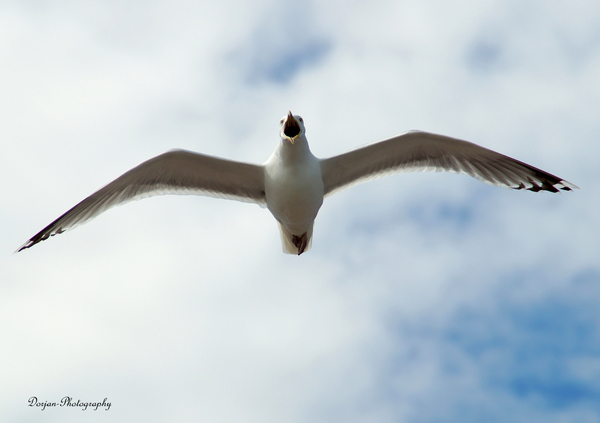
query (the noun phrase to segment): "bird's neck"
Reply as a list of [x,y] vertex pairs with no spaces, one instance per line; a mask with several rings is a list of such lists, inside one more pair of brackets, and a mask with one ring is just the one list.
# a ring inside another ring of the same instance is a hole
[[282,139],[279,148],[279,154],[281,158],[284,162],[295,162],[300,161],[309,157],[313,157],[308,144],[306,137],[302,135],[295,139],[293,145],[288,139]]

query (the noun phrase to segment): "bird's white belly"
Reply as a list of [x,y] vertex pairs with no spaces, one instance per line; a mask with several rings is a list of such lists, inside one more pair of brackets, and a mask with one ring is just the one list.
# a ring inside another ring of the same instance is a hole
[[275,218],[281,223],[293,234],[302,235],[310,228],[323,202],[324,189],[320,169],[317,162],[315,166],[287,168],[279,167],[269,169],[265,178],[265,190],[268,208]]

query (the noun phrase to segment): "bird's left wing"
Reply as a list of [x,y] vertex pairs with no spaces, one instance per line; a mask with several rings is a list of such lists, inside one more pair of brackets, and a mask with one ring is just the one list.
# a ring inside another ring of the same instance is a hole
[[396,137],[357,149],[344,154],[321,160],[321,166],[325,191],[325,195],[330,195],[349,186],[382,176],[389,173],[419,171],[447,171],[466,174],[488,183],[518,189],[526,189],[534,191],[546,190],[557,193],[559,189],[568,191],[578,187],[562,179],[530,165],[472,143],[444,136],[418,131],[412,131]]
[[264,170],[262,166],[231,161],[182,150],[173,150],[151,159],[132,169],[79,203],[50,224],[22,245],[17,251],[28,248],[52,236],[73,228],[95,217],[109,208],[133,200],[161,194],[194,194],[225,198],[255,203],[262,205],[266,204],[264,185]]

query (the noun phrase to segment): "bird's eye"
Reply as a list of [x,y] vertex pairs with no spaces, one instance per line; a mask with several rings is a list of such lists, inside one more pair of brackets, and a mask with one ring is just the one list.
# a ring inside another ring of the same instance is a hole
[[302,124],[303,122],[303,121],[302,117],[298,117],[299,120]]
[[280,125],[282,125],[284,123],[284,119],[282,118],[280,121]]

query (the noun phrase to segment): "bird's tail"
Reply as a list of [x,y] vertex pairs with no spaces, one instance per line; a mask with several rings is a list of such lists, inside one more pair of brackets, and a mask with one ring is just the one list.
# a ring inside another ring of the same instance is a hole
[[[292,240],[294,236],[285,226],[278,222],[279,226],[282,245],[282,249],[284,253],[289,254],[299,255],[299,250]],[[312,245],[312,240],[313,228],[314,222],[312,222],[309,228],[306,233],[306,246],[303,251],[304,252],[309,251]]]

